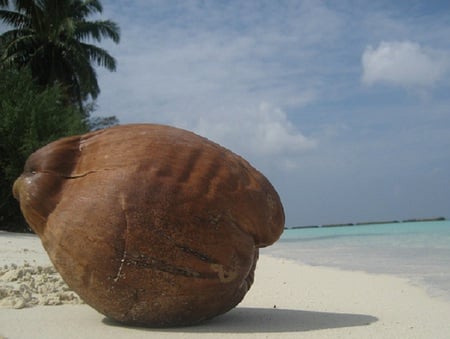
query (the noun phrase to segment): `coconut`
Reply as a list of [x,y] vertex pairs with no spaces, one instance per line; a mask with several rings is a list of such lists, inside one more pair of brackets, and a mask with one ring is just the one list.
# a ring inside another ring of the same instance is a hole
[[243,158],[207,139],[185,130],[167,126],[150,124],[120,126],[57,140],[36,151],[27,160],[23,173],[16,181],[13,188],[14,196],[19,200],[22,212],[27,222],[39,237],[52,262],[67,284],[88,304],[111,319],[127,324],[159,327],[195,324],[228,311],[238,304],[252,285],[259,249],[275,242],[280,236],[284,227],[284,212],[279,196],[269,181]]

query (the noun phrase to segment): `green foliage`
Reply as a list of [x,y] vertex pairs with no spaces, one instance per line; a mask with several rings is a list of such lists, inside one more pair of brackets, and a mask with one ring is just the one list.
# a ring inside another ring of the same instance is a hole
[[21,215],[18,204],[12,196],[11,188],[14,181],[21,173],[26,160],[33,151],[52,141],[64,136],[84,133],[89,130],[109,127],[118,123],[117,117],[90,117],[95,107],[95,103],[87,103],[89,96],[95,100],[100,91],[94,66],[100,66],[114,72],[117,61],[104,50],[92,44],[106,38],[118,43],[120,37],[118,25],[109,20],[88,20],[89,16],[101,13],[102,7],[99,0],[0,0],[0,21],[12,28],[0,34],[0,229],[19,231],[26,230],[26,224]]
[[35,150],[52,141],[64,136],[83,133],[87,131],[89,127],[83,118],[83,113],[75,106],[67,106],[64,102],[64,92],[61,86],[55,85],[43,90],[34,83],[28,70],[24,69],[20,71],[14,70],[3,70],[0,74],[0,229],[19,231],[24,230],[26,227],[19,210],[19,206],[12,196],[11,188],[14,181],[21,173],[27,157]]
[[91,117],[88,122],[89,130],[94,131],[98,130],[115,126],[119,124],[119,121],[116,116],[98,117],[99,116],[95,117]]
[[82,107],[82,103],[90,95],[94,100],[100,92],[96,73],[93,65],[98,65],[112,71],[116,70],[116,61],[107,51],[89,42],[99,42],[106,37],[118,44],[120,37],[119,26],[110,20],[88,20],[89,16],[98,14],[102,12],[102,6],[99,0],[20,0],[10,1],[2,0],[0,4],[0,20],[13,28],[0,35],[0,45],[4,47],[0,57],[0,66],[17,68],[30,67],[33,78],[42,86],[51,86],[56,83],[64,84],[67,98],[71,103],[75,103]]

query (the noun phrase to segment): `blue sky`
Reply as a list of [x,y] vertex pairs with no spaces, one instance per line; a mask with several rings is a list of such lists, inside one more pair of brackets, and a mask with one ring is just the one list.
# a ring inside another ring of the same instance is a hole
[[243,156],[270,179],[281,196],[285,209],[287,226],[442,216],[450,217],[450,3],[446,1],[318,1],[241,1],[103,0],[103,17],[117,22],[121,28],[121,43],[116,45],[106,41],[102,44],[118,61],[117,72],[98,71],[101,94],[97,101],[99,115],[116,115],[122,123],[149,122],[168,124],[192,130],[217,142]]
[[450,216],[450,6],[447,1],[140,1],[104,1],[104,17],[116,21],[122,29],[121,44],[103,44],[118,59],[118,71],[114,73],[98,70],[102,92],[98,100],[98,114],[117,116],[122,123],[151,122],[168,124],[192,130],[213,140],[244,156],[270,179],[280,194],[285,208],[287,226],[438,216]]

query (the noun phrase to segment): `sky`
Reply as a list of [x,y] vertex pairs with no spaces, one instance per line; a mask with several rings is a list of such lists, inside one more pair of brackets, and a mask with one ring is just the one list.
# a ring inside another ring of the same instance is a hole
[[450,3],[446,1],[301,1],[195,1],[103,0],[103,17],[117,22],[121,29],[121,41],[118,45],[108,42],[101,44],[118,60],[117,72],[98,70],[101,93],[97,101],[98,115],[116,115],[122,123],[146,122],[167,124],[191,130],[216,142],[241,155],[269,178],[281,197],[286,215],[286,226],[310,225],[444,216],[450,218]]
[[286,215],[286,226],[310,225],[444,216],[450,218],[450,2],[429,0],[379,1],[325,1],[315,0],[277,1],[103,0],[103,18],[115,21],[121,27],[121,40],[118,45],[106,40],[100,45],[116,58],[118,65],[116,73],[97,69],[101,93],[97,100],[97,115],[115,115],[123,123],[161,123],[188,129],[217,142],[245,158],[271,181],[281,197]]

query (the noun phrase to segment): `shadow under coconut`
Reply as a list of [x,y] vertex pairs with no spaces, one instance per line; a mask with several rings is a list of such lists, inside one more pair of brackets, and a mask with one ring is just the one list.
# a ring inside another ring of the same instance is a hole
[[279,332],[298,332],[359,326],[367,326],[379,319],[371,315],[320,312],[270,308],[259,308],[239,307],[232,310],[227,313],[200,324],[188,327],[164,328],[151,328],[126,326],[107,318],[103,318],[103,323],[107,325],[133,328],[145,331],[151,331],[184,333],[256,333]]

